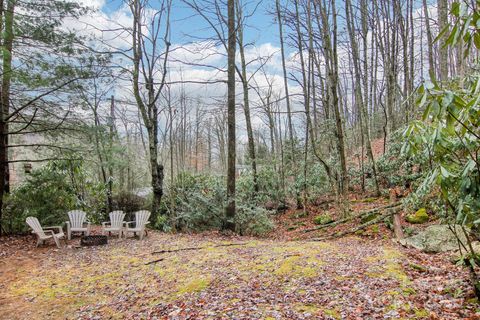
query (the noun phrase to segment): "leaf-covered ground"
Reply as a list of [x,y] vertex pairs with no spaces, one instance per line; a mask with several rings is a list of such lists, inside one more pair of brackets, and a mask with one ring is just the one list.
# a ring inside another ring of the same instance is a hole
[[[465,270],[451,264],[446,256],[423,254],[399,247],[388,240],[368,240],[352,237],[326,242],[263,240],[248,238],[225,238],[216,234],[194,235],[174,235],[151,232],[144,242],[135,239],[121,240],[111,238],[107,246],[88,248],[75,248],[76,239],[69,247],[58,250],[51,246],[35,249],[31,238],[2,238],[0,249],[0,319],[252,319],[427,319],[476,319],[478,306],[468,283]],[[170,252],[174,249],[196,248]]]

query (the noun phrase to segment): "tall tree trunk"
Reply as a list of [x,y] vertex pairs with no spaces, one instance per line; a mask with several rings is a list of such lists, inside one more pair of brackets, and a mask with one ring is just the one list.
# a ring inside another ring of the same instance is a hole
[[113,162],[111,158],[114,155],[112,154],[114,141],[115,131],[115,100],[113,94],[111,97],[110,119],[109,124],[109,154],[110,160],[108,164],[109,170],[108,189],[107,196],[107,200],[108,208],[109,212],[113,211],[113,198],[112,200],[113,192],[113,174],[114,176],[113,167]]
[[228,230],[235,231],[235,224],[236,204],[235,200],[236,182],[235,170],[236,160],[236,136],[235,127],[236,123],[235,118],[235,65],[236,41],[235,6],[235,0],[228,0],[228,84],[228,117],[227,121],[228,131],[228,146],[227,181],[227,195],[226,220],[224,228]]
[[[10,191],[9,178],[8,146],[9,128],[7,120],[10,110],[10,89],[12,74],[12,65],[13,43],[14,35],[13,30],[14,18],[15,0],[7,0],[7,9],[3,12],[4,18],[3,50],[2,81],[1,85],[0,110],[0,174],[0,236],[2,233],[3,199],[4,195]],[[3,2],[2,4],[2,12],[3,10]]]
[[[439,68],[438,77],[440,81],[444,81],[448,79],[448,48],[446,45],[446,37],[440,37],[439,41],[438,54]],[[441,32],[447,27],[448,23],[448,0],[437,0],[438,24],[439,28],[439,32]]]
[[[159,211],[163,194],[164,166],[159,163],[158,150],[159,145],[158,136],[158,115],[159,113],[157,105],[160,94],[165,84],[167,70],[168,55],[170,47],[170,42],[168,41],[170,34],[170,17],[171,1],[167,0],[165,6],[161,5],[166,11],[166,29],[164,37],[165,50],[164,54],[158,55],[156,45],[158,33],[149,35],[152,43],[151,48],[144,45],[144,35],[142,29],[145,25],[142,20],[145,15],[146,3],[139,0],[135,0],[129,4],[132,12],[133,20],[132,36],[133,68],[132,72],[133,92],[136,103],[148,133],[149,164],[150,163],[151,182],[153,194],[152,205],[152,218],[154,221]],[[157,72],[157,67],[149,62],[155,60],[161,61],[161,55],[163,59],[163,71],[159,86],[155,86],[154,76]],[[142,77],[145,81],[144,85],[146,92],[146,102],[143,101],[145,95],[140,90],[140,72],[142,72]],[[152,49],[149,58],[144,50]]]
[[257,173],[255,145],[253,134],[253,130],[251,120],[250,108],[249,103],[249,87],[247,75],[245,56],[244,48],[243,27],[243,15],[241,6],[239,0],[236,0],[237,28],[237,36],[239,48],[240,55],[241,69],[241,78],[243,90],[243,107],[246,121],[246,125],[248,144],[248,152],[251,163],[253,179],[253,185],[256,195],[259,191]]
[[[362,126],[362,132],[364,141],[366,145],[367,153],[371,166],[373,174],[376,194],[380,194],[375,163],[372,150],[370,136],[368,127],[368,114],[366,108],[368,92],[362,93],[362,82],[360,62],[360,56],[357,41],[354,34],[355,25],[354,23],[352,9],[351,0],[346,0],[346,9],[347,27],[349,35],[353,62],[356,86],[355,84],[355,100],[359,110],[360,125]],[[365,47],[367,43],[366,39],[368,30],[367,25],[366,8],[362,6],[361,21],[362,19],[362,37],[364,37],[363,45]],[[368,70],[362,71],[367,75]],[[367,5],[366,4],[363,0],[363,5]],[[365,55],[365,62],[367,58]]]
[[300,57],[300,62],[302,78],[302,85],[303,93],[304,105],[306,116],[306,129],[305,136],[304,159],[304,186],[303,195],[304,193],[303,208],[305,211],[307,203],[306,205],[307,184],[306,180],[307,166],[307,162],[309,131],[311,127],[310,108],[309,82],[310,78],[307,74],[303,50],[303,42],[301,29],[300,16],[299,9],[298,0],[294,0],[295,10],[295,17],[296,39],[298,48],[298,52]]
[[428,50],[429,74],[430,73],[434,75],[435,75],[435,67],[433,55],[433,38],[431,30],[428,5],[426,0],[422,0],[423,2],[423,7],[425,18],[425,26],[427,38]]
[[[276,0],[276,9],[277,17],[279,28],[279,37],[281,50],[282,66],[283,78],[286,103],[287,111],[287,122],[289,142],[291,159],[294,176],[297,170],[295,148],[295,136],[292,121],[292,117],[291,106],[288,83],[288,78],[286,66],[286,61],[284,44],[283,23],[283,18],[281,13],[280,0]],[[301,202],[300,195],[299,191],[295,183],[295,195],[296,199],[297,207],[301,207]]]
[[284,45],[283,30],[283,25],[280,5],[280,1],[276,0],[276,10],[279,27],[280,44],[281,48],[282,66],[284,86],[287,111],[288,132],[291,145],[291,151],[293,156],[294,148],[294,134],[292,122],[291,108],[290,101],[288,85],[288,80],[286,68],[286,62]]
[[[328,98],[329,104],[334,113],[335,123],[335,133],[337,140],[336,144],[340,163],[340,177],[338,186],[342,200],[346,198],[348,187],[348,177],[346,159],[343,121],[340,108],[340,104],[338,90],[338,83],[339,79],[338,68],[337,39],[337,14],[334,0],[330,3],[331,7],[328,14],[327,12],[326,3],[325,0],[320,6],[320,10],[322,26],[322,37],[325,55],[328,90]],[[332,15],[332,24],[333,30],[330,30],[328,15]]]

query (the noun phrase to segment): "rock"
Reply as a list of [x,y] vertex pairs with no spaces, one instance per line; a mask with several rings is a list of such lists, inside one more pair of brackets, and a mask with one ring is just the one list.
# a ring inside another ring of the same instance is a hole
[[427,213],[425,208],[421,208],[413,214],[407,215],[406,220],[407,221],[410,223],[415,224],[419,224],[427,222],[429,219],[429,217]]
[[[433,225],[428,227],[423,231],[411,237],[401,240],[400,243],[405,246],[410,246],[422,251],[431,253],[453,251],[458,249],[457,239],[450,229],[448,225]],[[466,238],[462,230],[461,226],[457,225],[455,226],[456,232],[462,242],[466,243]]]

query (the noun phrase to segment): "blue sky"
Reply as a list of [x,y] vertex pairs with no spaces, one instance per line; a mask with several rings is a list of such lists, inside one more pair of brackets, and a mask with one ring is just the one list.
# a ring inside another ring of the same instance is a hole
[[[172,43],[183,43],[195,40],[188,36],[190,35],[197,37],[207,37],[213,35],[202,17],[196,15],[194,11],[186,5],[180,0],[174,0],[171,17],[172,31]],[[245,31],[245,37],[248,42],[254,41],[257,45],[264,43],[271,43],[273,44],[278,42],[278,27],[274,22],[273,16],[267,12],[272,10],[274,4],[272,0],[267,1],[263,0],[258,7],[254,15],[250,17],[247,23],[249,26]],[[123,0],[106,0],[105,5],[101,8],[105,13],[109,14],[117,10],[123,4]],[[257,1],[250,1],[246,6],[247,11],[254,11]]]

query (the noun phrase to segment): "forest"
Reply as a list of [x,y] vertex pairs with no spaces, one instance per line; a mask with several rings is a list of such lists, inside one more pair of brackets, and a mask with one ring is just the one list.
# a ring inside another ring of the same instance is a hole
[[480,319],[480,0],[0,0],[0,299],[0,319]]

